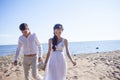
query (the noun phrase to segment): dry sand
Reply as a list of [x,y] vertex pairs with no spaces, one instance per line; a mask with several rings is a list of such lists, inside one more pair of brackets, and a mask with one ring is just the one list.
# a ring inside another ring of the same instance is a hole
[[[76,66],[72,66],[71,62],[67,59],[67,64],[68,62],[67,67],[68,67],[67,70],[67,75],[66,80],[120,80],[120,51],[112,51],[114,52],[109,52],[95,53],[85,54],[81,54],[73,55],[72,57],[76,60],[77,64]],[[24,76],[22,64],[22,55],[19,59],[18,67],[17,65],[16,67],[12,65],[13,57],[13,55],[9,55],[11,56],[0,57],[0,80],[24,80]],[[42,76],[44,75],[44,71],[42,70],[39,71],[39,72]],[[32,77],[30,78],[33,80],[35,79],[33,79],[32,78]]]

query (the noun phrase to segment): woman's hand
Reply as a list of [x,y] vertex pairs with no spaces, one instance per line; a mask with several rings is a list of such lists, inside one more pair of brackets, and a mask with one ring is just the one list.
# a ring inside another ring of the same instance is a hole
[[72,61],[74,67],[77,63],[75,62],[76,61]]

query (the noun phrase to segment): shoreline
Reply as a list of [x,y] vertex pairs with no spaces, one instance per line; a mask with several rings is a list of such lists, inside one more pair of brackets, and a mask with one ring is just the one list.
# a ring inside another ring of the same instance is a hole
[[[69,53],[72,55],[76,55],[87,54],[91,54],[104,53],[108,53],[120,51],[120,50],[114,50],[112,51],[103,51],[99,52],[95,51],[97,52],[84,53]],[[11,54],[4,55],[0,55],[0,57],[3,57],[15,55],[15,53],[9,53]],[[46,55],[48,53],[43,53],[43,55]],[[21,52],[20,55],[23,55]]]
[[[101,52],[99,53],[95,53],[79,54],[71,55],[74,60],[76,60],[77,64],[76,66],[72,66],[72,64],[68,58],[68,57],[66,58],[67,62],[67,75],[66,80],[119,80],[120,78],[120,50],[116,50],[118,51]],[[24,74],[22,64],[22,56],[19,57],[18,66],[13,66],[12,64],[14,55],[13,54],[8,56],[2,57],[0,57],[0,80],[20,80],[24,80]],[[39,72],[42,76],[44,75],[44,71],[43,70],[39,70]],[[46,55],[45,56],[44,54],[43,59],[45,59]],[[32,80],[34,80],[33,78]],[[14,76],[14,79],[13,78]]]

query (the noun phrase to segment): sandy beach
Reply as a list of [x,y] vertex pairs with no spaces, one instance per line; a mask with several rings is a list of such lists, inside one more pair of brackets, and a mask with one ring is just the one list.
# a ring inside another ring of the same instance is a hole
[[[66,80],[120,80],[120,51],[115,51],[111,52],[104,52],[98,53],[82,54],[78,54],[72,55],[73,59],[76,60],[77,64],[76,66],[72,66],[71,62],[70,62],[67,57],[67,75]],[[19,57],[19,61],[17,66],[13,66],[12,64],[14,55],[7,55],[9,56],[0,57],[0,80],[24,80],[24,76],[22,64],[22,57],[23,56]],[[39,72],[42,76],[44,75],[44,71],[43,70],[39,70]],[[32,77],[30,78],[33,80],[35,79],[33,79],[32,78]],[[45,60],[45,55],[44,58]]]

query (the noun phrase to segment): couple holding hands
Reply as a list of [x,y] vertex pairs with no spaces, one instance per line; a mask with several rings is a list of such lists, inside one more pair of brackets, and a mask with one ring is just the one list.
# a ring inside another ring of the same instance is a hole
[[[54,36],[53,37],[49,39],[48,44],[48,50],[46,58],[44,64],[43,70],[45,70],[45,74],[43,78],[42,76],[38,74],[38,63],[43,63],[42,55],[43,51],[42,53],[42,48],[38,38],[35,33],[31,33],[27,24],[25,23],[21,23],[23,24],[20,24],[19,28],[22,33],[23,34],[19,37],[18,41],[18,45],[15,56],[14,63],[15,67],[17,64],[18,58],[21,48],[23,48],[23,55],[24,53],[23,61],[23,65],[25,77],[25,80],[30,80],[29,75],[30,68],[32,71],[32,75],[35,80],[66,80],[66,75],[67,69],[66,71],[67,65],[66,67],[66,62],[64,50],[65,47],[66,53],[67,55],[71,62],[72,62],[73,66],[77,65],[76,64],[76,62],[72,60],[71,55],[70,57],[68,46],[68,42],[66,38],[65,40],[62,36],[61,38],[61,34],[63,30],[63,26],[60,24],[56,24],[53,28],[54,32]],[[37,54],[38,52],[39,49],[39,54]]]

